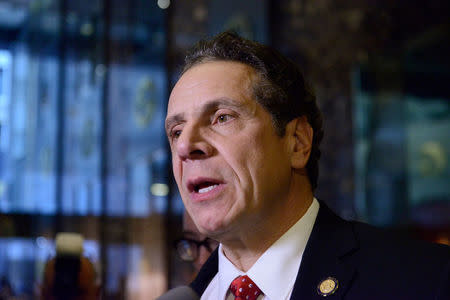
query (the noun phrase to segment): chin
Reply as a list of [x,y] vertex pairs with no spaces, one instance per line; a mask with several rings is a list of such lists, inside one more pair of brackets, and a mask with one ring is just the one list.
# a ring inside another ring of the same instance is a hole
[[220,234],[228,230],[234,218],[230,218],[228,213],[229,209],[228,207],[225,208],[209,207],[205,209],[198,208],[193,210],[195,212],[194,221],[199,231],[203,234],[211,238]]
[[218,226],[210,224],[203,224],[199,226],[198,227],[200,232],[205,235],[209,237],[211,237],[211,235],[215,235],[216,232],[220,231],[220,226]]
[[223,223],[218,221],[217,219],[212,219],[214,220],[208,221],[209,220],[200,221],[197,227],[201,233],[209,237],[211,237],[215,236],[224,230],[223,225]]

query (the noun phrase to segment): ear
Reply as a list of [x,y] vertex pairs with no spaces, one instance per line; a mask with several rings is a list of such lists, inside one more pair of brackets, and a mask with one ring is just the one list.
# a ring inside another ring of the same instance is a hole
[[301,169],[305,168],[310,156],[312,144],[313,136],[313,130],[308,121],[307,120],[306,116],[302,116],[293,120],[288,124],[287,129],[287,133],[291,135],[291,142],[292,140],[291,149],[292,153],[291,158],[291,164],[292,168],[297,169]]

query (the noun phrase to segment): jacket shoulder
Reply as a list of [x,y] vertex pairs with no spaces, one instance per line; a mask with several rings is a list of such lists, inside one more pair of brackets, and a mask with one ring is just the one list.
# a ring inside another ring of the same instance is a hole
[[[339,282],[340,287],[337,293],[347,299],[448,299],[450,295],[450,250],[448,246],[429,243],[416,240],[402,234],[355,221],[346,221],[335,214],[322,202],[319,213],[305,251],[298,279],[299,286],[313,286],[328,276],[335,277]],[[313,291],[299,287],[295,295],[313,297]]]
[[416,240],[402,234],[378,228],[360,222],[351,222],[359,247],[354,257],[358,266],[358,273],[357,280],[363,289],[370,290],[370,285],[376,285],[382,291],[394,290],[398,293],[403,293],[409,297],[417,297],[412,299],[446,299],[450,294],[450,246]]
[[[387,252],[398,259],[401,258],[405,259],[412,258],[421,260],[422,259],[430,262],[434,260],[441,261],[450,260],[450,247],[446,245],[434,243],[418,240],[401,233],[386,229],[375,227],[364,223],[353,221],[349,221],[352,227],[358,242],[360,249],[363,253],[369,253],[382,251],[382,253]],[[389,257],[383,256],[383,261]],[[375,256],[380,257],[380,255]]]

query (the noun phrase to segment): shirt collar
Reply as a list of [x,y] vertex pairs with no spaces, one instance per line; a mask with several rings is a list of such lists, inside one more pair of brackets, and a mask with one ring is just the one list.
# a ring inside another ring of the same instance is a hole
[[236,268],[223,254],[222,245],[220,245],[218,250],[219,258],[218,268],[219,294],[219,299],[224,299],[231,283],[236,277],[247,274],[269,299],[286,299],[291,292],[297,275],[305,248],[313,227],[319,208],[319,202],[314,198],[312,203],[305,214],[285,233],[271,246],[267,249],[249,270],[245,273]]

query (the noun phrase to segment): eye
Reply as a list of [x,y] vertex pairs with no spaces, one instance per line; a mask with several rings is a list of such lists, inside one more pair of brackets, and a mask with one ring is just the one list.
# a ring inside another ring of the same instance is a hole
[[175,129],[177,130],[172,130],[170,133],[170,138],[174,139],[178,138],[181,134],[182,131],[179,129]]
[[217,117],[217,123],[224,123],[232,119],[233,117],[232,115],[228,114],[222,114]]

